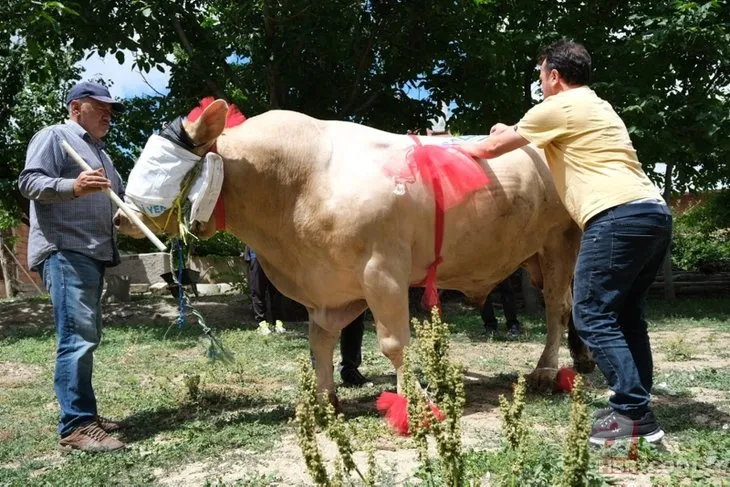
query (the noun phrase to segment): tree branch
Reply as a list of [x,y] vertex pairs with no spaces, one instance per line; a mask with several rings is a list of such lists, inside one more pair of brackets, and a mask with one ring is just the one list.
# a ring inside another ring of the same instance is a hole
[[[176,32],[183,46],[189,55],[192,63],[202,72],[206,72],[198,62],[197,62],[194,55],[194,51],[180,22],[176,14],[172,14],[172,22]],[[205,81],[208,86],[218,99],[219,98],[226,99],[225,93],[218,86],[210,77],[206,76]]]
[[348,99],[342,111],[345,113],[349,113],[357,98],[358,92],[361,82],[363,76],[370,63],[367,62],[374,43],[374,37],[372,34],[368,40],[367,44],[360,58],[356,72],[354,81],[349,94]]
[[268,67],[267,72],[267,86],[269,94],[269,105],[271,109],[276,109],[281,107],[281,101],[279,95],[280,91],[278,85],[278,60],[274,55],[273,48],[275,32],[274,19],[271,15],[271,12],[268,0],[263,0],[263,11],[264,27],[266,35],[268,49],[270,53],[271,62]]
[[353,114],[362,112],[371,106],[382,94],[384,90],[378,90],[370,95],[367,100],[366,100],[356,108],[353,112]]

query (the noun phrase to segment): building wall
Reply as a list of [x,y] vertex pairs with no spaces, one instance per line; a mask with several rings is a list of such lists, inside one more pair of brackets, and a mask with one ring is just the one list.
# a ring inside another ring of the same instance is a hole
[[[18,274],[17,278],[21,285],[24,291],[31,291],[36,292],[33,282],[42,288],[40,276],[35,272],[29,271],[27,264],[28,232],[30,227],[21,224],[13,230],[13,234],[16,238],[14,253],[20,263],[26,271],[30,274],[32,281],[26,275],[22,270],[18,270]],[[5,297],[5,287],[4,278],[0,269],[0,297]]]

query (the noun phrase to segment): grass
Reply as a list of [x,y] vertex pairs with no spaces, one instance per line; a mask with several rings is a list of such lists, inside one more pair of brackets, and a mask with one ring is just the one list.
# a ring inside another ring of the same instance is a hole
[[[286,334],[262,336],[255,331],[256,324],[233,316],[211,323],[237,359],[234,365],[209,362],[204,355],[206,344],[193,324],[181,330],[169,327],[169,321],[146,319],[119,322],[108,319],[103,343],[95,355],[95,389],[102,415],[127,419],[122,439],[130,445],[125,451],[110,455],[60,454],[56,447],[55,423],[58,413],[52,386],[56,336],[46,327],[0,327],[0,486],[59,485],[273,485],[288,485],[284,465],[298,461],[291,423],[296,399],[297,359],[308,354],[305,325],[287,323]],[[730,300],[705,298],[665,303],[651,300],[648,315],[652,333],[661,332],[662,339],[653,341],[657,360],[655,400],[657,417],[668,435],[661,448],[641,446],[638,459],[627,466],[614,459],[623,453],[591,449],[591,463],[599,483],[610,478],[629,484],[636,474],[658,485],[721,485],[730,481],[730,429]],[[453,355],[466,366],[466,407],[463,431],[467,440],[467,467],[495,485],[507,481],[512,459],[500,449],[497,395],[509,393],[518,373],[529,373],[541,352],[546,330],[541,316],[520,316],[526,332],[518,342],[483,337],[479,313],[459,303],[449,303],[444,316],[451,325]],[[383,486],[404,481],[397,469],[406,463],[397,455],[411,447],[410,440],[394,436],[377,414],[373,403],[381,391],[393,389],[395,378],[391,365],[377,350],[373,326],[367,326],[361,370],[374,379],[375,387],[363,389],[339,389],[346,419],[357,433],[356,447],[374,444],[388,465],[390,461],[397,468],[381,479]],[[528,394],[524,414],[531,432],[527,458],[530,485],[545,485],[559,469],[570,409],[568,396]],[[605,407],[607,399],[604,379],[597,372],[587,376],[590,406]],[[708,338],[701,345],[683,336],[702,330]],[[39,313],[46,300],[26,301],[31,313]],[[198,394],[191,394],[189,378],[198,377]],[[566,349],[561,350],[561,363],[570,363]],[[627,479],[614,473],[635,468]],[[702,362],[712,349],[713,363]],[[3,301],[0,308],[18,302]],[[676,359],[691,348],[685,359]]]

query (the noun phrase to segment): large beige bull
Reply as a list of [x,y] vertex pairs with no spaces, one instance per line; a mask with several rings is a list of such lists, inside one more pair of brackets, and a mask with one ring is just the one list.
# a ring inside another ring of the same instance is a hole
[[[368,307],[375,318],[379,346],[396,368],[399,393],[402,387],[402,356],[409,339],[408,287],[421,282],[434,258],[434,196],[419,182],[408,185],[406,195],[395,194],[393,179],[384,175],[384,165],[403,157],[414,142],[407,135],[396,135],[353,123],[319,120],[290,111],[271,111],[248,120],[240,126],[224,130],[227,104],[218,99],[194,122],[182,124],[202,155],[214,142],[225,163],[225,178],[222,190],[226,229],[254,248],[268,277],[282,293],[306,306],[310,317],[310,345],[314,356],[319,389],[329,391],[331,401],[336,402],[332,357],[340,330]],[[529,146],[492,160],[480,162],[489,179],[489,184],[446,213],[441,265],[438,269],[438,287],[459,290],[475,300],[483,300],[493,287],[521,265],[527,267],[534,281],[542,287],[547,310],[548,333],[546,347],[529,379],[541,386],[552,384],[558,362],[558,349],[571,312],[571,279],[581,233],[562,206],[541,152]],[[139,237],[143,236],[119,212],[115,220],[122,233]],[[585,368],[588,358],[583,351],[574,355],[575,363]],[[157,227],[169,220],[164,215],[156,219]],[[214,228],[202,228],[201,235],[210,236]],[[176,223],[172,223],[169,233],[175,233]],[[423,143],[434,142],[423,136]]]

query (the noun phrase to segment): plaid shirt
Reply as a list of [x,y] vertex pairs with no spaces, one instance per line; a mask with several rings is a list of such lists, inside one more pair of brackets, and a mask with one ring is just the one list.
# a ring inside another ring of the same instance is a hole
[[55,250],[68,250],[78,252],[113,266],[120,261],[116,245],[116,232],[112,220],[117,207],[104,192],[97,192],[77,198],[73,196],[73,183],[82,170],[61,147],[60,142],[65,139],[93,169],[104,168],[105,175],[111,182],[113,191],[123,197],[124,187],[121,179],[104,148],[103,142],[94,143],[88,133],[76,122],[69,120],[64,124],[54,125],[43,129],[33,136],[27,150],[25,168],[20,174],[18,183],[21,193],[30,200],[30,228],[28,250],[28,266],[37,271],[45,259]]

